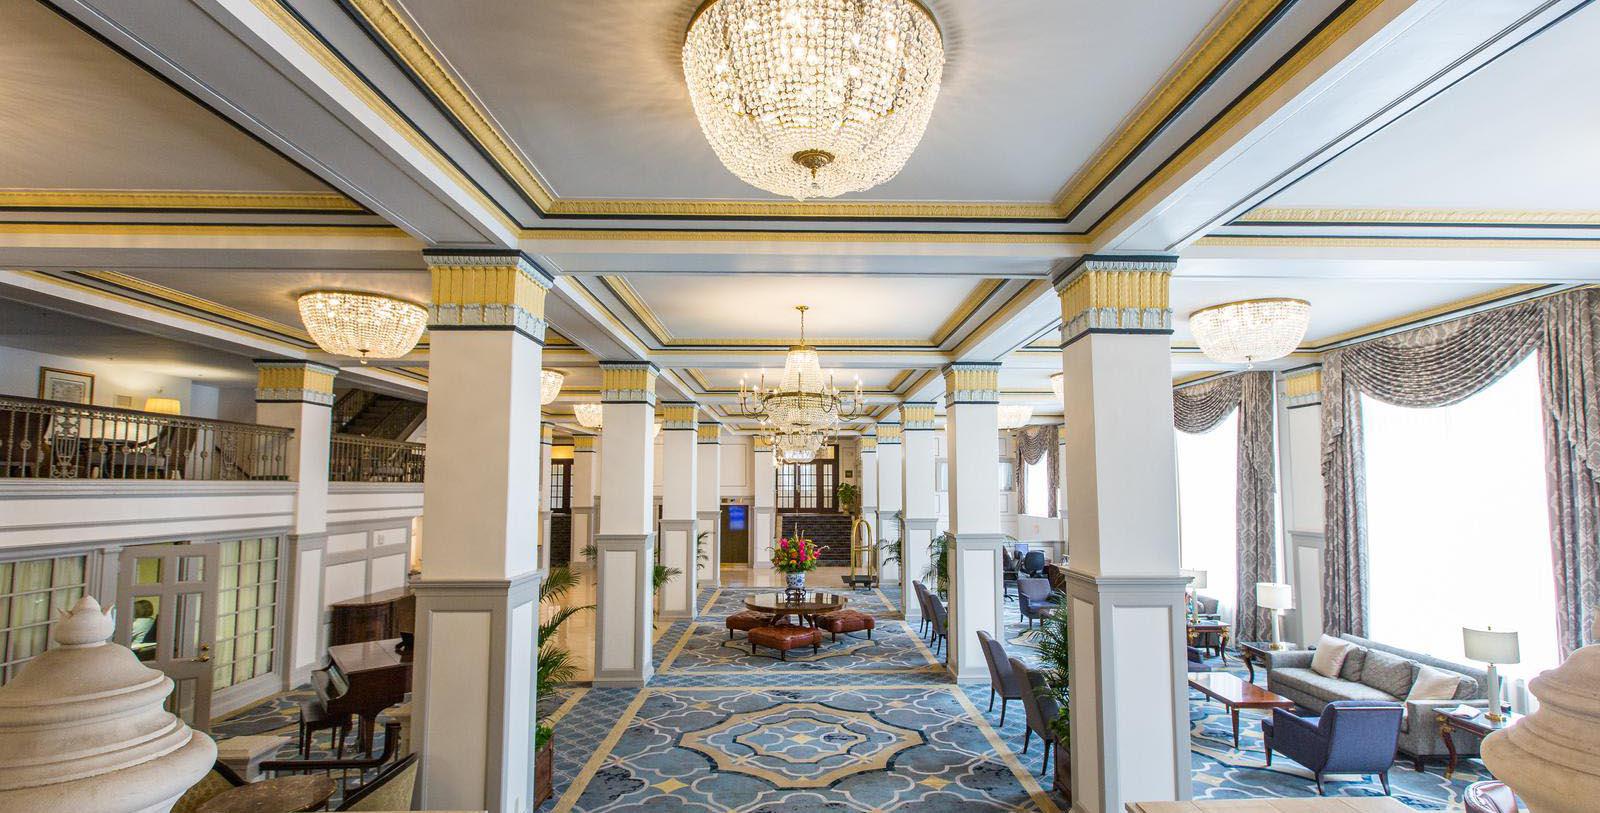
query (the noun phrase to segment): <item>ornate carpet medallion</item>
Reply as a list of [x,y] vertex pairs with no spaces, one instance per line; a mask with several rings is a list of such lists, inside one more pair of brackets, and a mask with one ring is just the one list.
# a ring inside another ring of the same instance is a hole
[[735,714],[715,726],[683,735],[679,744],[707,755],[719,769],[759,777],[781,787],[811,788],[824,787],[848,775],[887,769],[893,756],[924,741],[919,733],[883,722],[868,713],[840,711],[817,703],[790,703],[759,711]]

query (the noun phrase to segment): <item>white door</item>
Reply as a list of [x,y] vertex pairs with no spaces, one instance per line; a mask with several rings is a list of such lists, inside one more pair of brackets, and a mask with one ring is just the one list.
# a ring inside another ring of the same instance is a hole
[[131,648],[145,664],[168,675],[177,684],[167,703],[167,708],[197,730],[208,731],[211,712],[212,678],[211,653],[216,637],[219,548],[216,543],[147,545],[127,548],[121,552],[118,593],[116,641]]

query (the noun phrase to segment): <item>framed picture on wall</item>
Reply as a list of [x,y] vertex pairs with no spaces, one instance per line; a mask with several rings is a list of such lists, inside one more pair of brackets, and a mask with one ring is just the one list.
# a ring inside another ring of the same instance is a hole
[[38,398],[84,405],[92,405],[94,382],[93,374],[46,367],[40,367]]

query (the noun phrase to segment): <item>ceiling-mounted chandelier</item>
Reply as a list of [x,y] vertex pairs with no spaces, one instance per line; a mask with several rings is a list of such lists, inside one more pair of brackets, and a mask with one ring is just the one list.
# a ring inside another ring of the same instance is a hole
[[800,343],[789,348],[782,377],[775,388],[765,387],[764,375],[752,391],[742,379],[740,384],[739,409],[743,416],[759,421],[764,432],[773,436],[788,434],[835,433],[841,420],[855,417],[863,407],[860,381],[856,382],[853,393],[844,396],[822,372],[816,349],[805,344],[804,319],[808,306],[796,306],[800,314]]
[[1029,405],[1000,404],[997,408],[997,419],[998,427],[1003,430],[1014,430],[1025,426],[1032,417],[1033,407]]
[[600,429],[603,425],[603,403],[579,403],[574,405],[574,411],[579,424],[585,428],[592,429]]
[[773,193],[799,199],[834,196],[871,188],[897,175],[921,140],[940,89],[944,54],[941,31],[928,8],[916,0],[706,0],[691,20],[681,55],[690,98],[705,135],[724,166],[745,182]]
[[332,354],[358,357],[364,365],[370,359],[390,359],[405,356],[419,341],[427,322],[427,311],[419,305],[382,295],[347,291],[317,290],[298,296],[297,305],[302,321],[311,337],[321,349]]
[[1060,372],[1050,375],[1050,386],[1058,405],[1064,401],[1064,374]]
[[811,463],[817,456],[825,442],[825,435],[820,432],[804,432],[800,433],[777,434],[772,437],[774,455],[774,465]]
[[565,374],[559,370],[543,369],[541,373],[541,406],[548,405],[558,397],[564,382]]
[[1208,357],[1218,362],[1252,364],[1284,357],[1295,350],[1303,338],[1309,324],[1310,304],[1304,300],[1289,298],[1264,298],[1222,304],[1195,311],[1189,315],[1190,329],[1201,350]]

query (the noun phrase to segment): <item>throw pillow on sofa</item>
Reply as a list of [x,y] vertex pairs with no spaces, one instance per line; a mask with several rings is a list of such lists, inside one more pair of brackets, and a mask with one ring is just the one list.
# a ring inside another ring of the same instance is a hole
[[1324,677],[1333,678],[1337,677],[1354,644],[1345,640],[1326,635],[1322,635],[1317,642],[1310,669]]
[[1425,665],[1419,665],[1417,677],[1406,698],[1407,702],[1438,700],[1448,700],[1454,698],[1460,682],[1460,675]]
[[1341,680],[1354,683],[1360,682],[1366,657],[1370,650],[1360,645],[1352,645],[1344,660],[1338,675]]
[[1406,697],[1411,690],[1413,683],[1416,666],[1413,662],[1398,655],[1380,650],[1368,650],[1360,682],[1371,687],[1385,692],[1397,698]]

